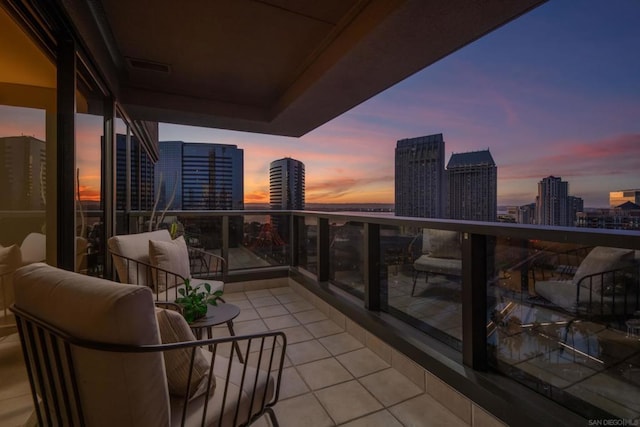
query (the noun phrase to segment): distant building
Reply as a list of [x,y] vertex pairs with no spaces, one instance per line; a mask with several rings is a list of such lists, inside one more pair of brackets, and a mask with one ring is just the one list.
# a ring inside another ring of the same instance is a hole
[[621,205],[626,202],[630,202],[635,204],[640,205],[640,189],[631,189],[627,190],[623,190],[613,191],[609,193],[610,208],[615,208]]
[[0,137],[0,181],[3,185],[3,194],[0,198],[0,210],[41,210],[45,208],[46,180],[46,151],[45,141],[29,136]]
[[[133,134],[130,138],[130,146],[131,156],[129,176],[131,183],[130,187],[131,191],[130,210],[152,210],[155,200],[154,181],[154,164],[141,148],[140,142]],[[126,135],[122,134],[116,134],[116,210],[123,211],[127,208],[126,202],[127,170],[127,152]]]
[[536,203],[531,203],[529,204],[520,206],[518,210],[517,222],[521,224],[536,224]]
[[538,195],[536,199],[536,224],[541,225],[570,226],[574,223],[570,218],[569,210],[568,191],[568,182],[564,181],[559,177],[550,176],[541,180],[538,184]]
[[169,206],[169,210],[244,210],[243,165],[243,150],[234,145],[203,143],[189,143],[181,141],[159,141],[160,157],[155,166],[155,189],[159,195],[158,210],[164,209],[170,203],[175,190],[173,201]]
[[574,196],[568,196],[568,212],[569,218],[568,218],[570,226],[576,226],[577,214],[584,211],[584,202],[582,198]]
[[304,210],[305,206],[305,164],[299,161],[288,157],[271,162],[269,174],[270,190],[270,203],[271,209],[284,210]]
[[640,205],[629,201],[628,201],[616,207],[608,209],[593,209],[578,213],[577,218],[577,227],[616,229],[625,230],[640,230]]
[[497,218],[497,168],[489,150],[452,154],[447,166],[446,174],[448,185],[448,218],[453,219],[496,222]]
[[400,216],[442,218],[446,212],[447,189],[444,165],[445,145],[442,134],[436,134],[427,136],[398,140],[395,152],[395,215]]

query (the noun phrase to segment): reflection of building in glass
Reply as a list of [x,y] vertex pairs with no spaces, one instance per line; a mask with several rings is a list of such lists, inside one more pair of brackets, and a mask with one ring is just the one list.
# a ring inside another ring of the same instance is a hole
[[442,218],[445,212],[446,192],[444,163],[445,143],[441,134],[398,140],[395,152],[395,215],[400,216]]
[[46,180],[46,156],[45,141],[29,136],[0,137],[0,184],[2,182],[3,194],[0,198],[0,210],[39,210],[45,208]]
[[270,167],[270,203],[271,209],[290,210],[304,210],[305,206],[305,165],[300,161],[290,158],[284,158],[271,162]]
[[615,208],[625,203],[626,202],[630,202],[635,204],[640,205],[640,189],[631,189],[627,190],[623,190],[613,191],[609,193],[610,208]]
[[626,230],[640,230],[640,205],[628,201],[614,208],[602,209],[593,209],[577,213],[577,227],[599,228]]
[[[131,159],[130,163],[131,195],[130,208],[133,210],[152,210],[155,201],[154,194],[154,165],[136,137],[132,135],[130,138],[130,145]],[[120,134],[116,134],[116,210],[126,210],[126,194],[127,178],[126,174],[127,166],[127,150],[126,135]]]
[[497,218],[497,167],[488,149],[474,152],[460,153],[453,153],[448,163],[446,174],[448,185],[448,218],[453,219],[496,222]]
[[187,143],[180,141],[159,141],[160,158],[155,167],[155,184],[159,197],[158,209],[164,209],[170,201],[175,187],[175,194],[173,202],[169,208],[173,210],[240,210],[244,209],[243,170],[243,150],[234,145],[198,143]]

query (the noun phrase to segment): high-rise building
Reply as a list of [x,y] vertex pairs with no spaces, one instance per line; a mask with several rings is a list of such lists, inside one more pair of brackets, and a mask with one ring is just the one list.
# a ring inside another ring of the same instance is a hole
[[448,185],[448,218],[453,219],[496,222],[497,218],[497,168],[489,150],[460,153],[454,153],[449,160],[446,173]]
[[155,166],[155,186],[159,199],[157,210],[163,209],[171,202],[169,210],[244,210],[243,167],[243,150],[234,145],[199,143],[190,143],[179,141],[159,141],[160,159]]
[[270,189],[270,203],[271,209],[288,210],[304,210],[305,206],[305,165],[301,162],[291,158],[287,157],[271,162],[269,175]]
[[0,182],[4,183],[3,190],[3,195],[0,199],[0,210],[39,210],[45,208],[46,181],[46,158],[45,141],[29,136],[0,137]]
[[615,208],[622,205],[626,202],[630,202],[640,206],[640,189],[629,189],[627,190],[623,190],[613,191],[609,193],[610,208]]
[[538,195],[536,198],[536,224],[541,225],[572,226],[574,221],[570,218],[569,205],[569,193],[568,182],[564,181],[559,177],[550,176],[541,180],[538,184]]
[[444,166],[445,144],[442,133],[427,136],[398,140],[395,152],[395,215],[402,216],[440,218],[444,217],[446,206],[446,179]]
[[135,210],[152,210],[155,201],[154,182],[154,165],[152,161],[141,146],[139,139],[132,135],[130,137],[130,145],[128,149],[127,148],[127,136],[123,134],[116,134],[116,210],[122,211],[126,209],[127,165],[127,149],[130,153],[130,166],[129,178],[131,183],[130,188],[131,192],[130,209]]
[[520,206],[518,211],[517,222],[521,224],[536,224],[536,203],[531,203],[524,205]]
[[569,226],[576,226],[577,214],[584,211],[584,202],[582,198],[574,196],[568,196],[568,211],[569,219],[568,217]]

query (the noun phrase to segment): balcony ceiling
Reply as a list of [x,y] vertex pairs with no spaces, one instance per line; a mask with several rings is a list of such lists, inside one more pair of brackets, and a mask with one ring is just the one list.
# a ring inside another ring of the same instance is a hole
[[303,135],[389,87],[538,5],[545,0],[328,0],[318,1],[274,0],[212,0],[208,1],[142,0],[61,0],[100,70],[114,89],[120,101],[132,119],[147,120],[293,136]]

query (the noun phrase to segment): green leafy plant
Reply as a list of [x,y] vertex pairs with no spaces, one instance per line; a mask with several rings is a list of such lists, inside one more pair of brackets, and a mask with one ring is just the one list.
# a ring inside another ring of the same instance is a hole
[[[185,279],[184,287],[177,290],[181,296],[174,301],[181,306],[183,310],[183,316],[188,323],[192,323],[199,318],[205,316],[207,312],[207,305],[217,306],[217,302],[221,297],[224,291],[218,290],[212,292],[210,283],[206,283],[194,286],[191,286],[190,279]],[[204,286],[204,290],[199,289]]]

